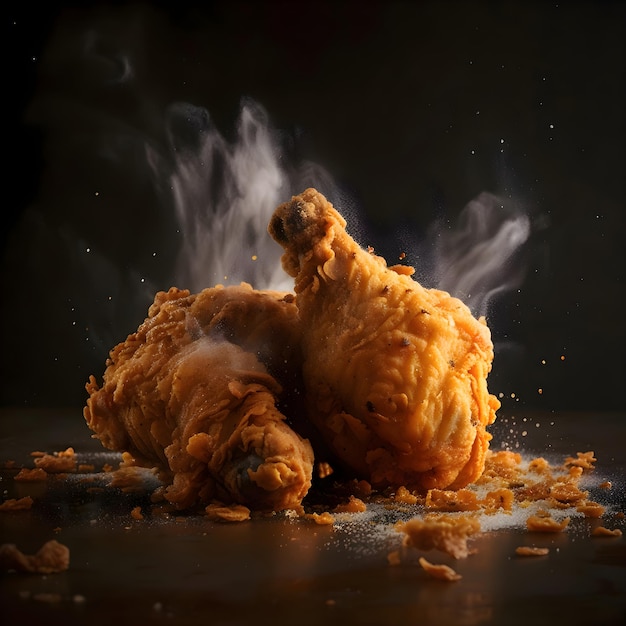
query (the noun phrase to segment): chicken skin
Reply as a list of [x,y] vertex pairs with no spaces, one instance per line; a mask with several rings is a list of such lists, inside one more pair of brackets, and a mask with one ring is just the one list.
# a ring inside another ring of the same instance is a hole
[[311,485],[313,453],[310,443],[295,432],[277,406],[283,393],[281,383],[291,384],[292,371],[299,371],[300,354],[298,317],[292,295],[269,291],[255,291],[247,284],[234,287],[216,287],[194,294],[174,288],[157,294],[146,319],[135,332],[111,351],[100,388],[92,375],[86,387],[89,395],[84,412],[85,420],[106,448],[130,453],[138,465],[158,468],[159,477],[167,486],[164,497],[181,510],[214,502],[243,504],[254,510],[276,511],[298,507]]
[[310,419],[314,422],[338,461],[354,474],[367,479],[376,487],[403,485],[417,490],[461,488],[478,478],[482,472],[490,438],[485,426],[493,422],[500,402],[488,392],[486,380],[493,360],[493,345],[485,319],[475,319],[463,302],[440,290],[426,289],[409,276],[414,270],[405,266],[388,267],[384,259],[361,248],[345,230],[346,221],[320,193],[310,188],[277,208],[268,227],[271,235],[284,249],[282,266],[295,280],[296,302],[301,319],[303,370]]

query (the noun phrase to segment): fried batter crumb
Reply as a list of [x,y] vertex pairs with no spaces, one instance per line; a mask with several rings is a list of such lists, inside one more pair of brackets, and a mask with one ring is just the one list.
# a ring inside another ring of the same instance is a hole
[[520,546],[515,549],[515,554],[519,556],[546,556],[549,552],[549,548],[545,548],[525,546]]
[[39,467],[31,469],[27,468],[22,468],[14,478],[15,481],[22,482],[35,482],[46,481],[48,474],[43,468]]
[[529,531],[540,532],[562,532],[568,525],[570,521],[569,516],[559,522],[546,513],[545,515],[539,514],[536,515],[531,515],[526,521],[526,525]]
[[596,502],[592,501],[585,501],[576,507],[577,512],[583,513],[584,516],[588,518],[598,518],[602,516],[606,510],[604,506]]
[[427,494],[425,504],[428,509],[445,512],[468,511],[475,511],[479,509],[479,505],[476,493],[467,489],[461,489],[454,491],[450,490],[430,489]]
[[334,513],[358,513],[363,512],[367,510],[367,506],[364,501],[352,495],[349,498],[348,502],[340,504],[334,508]]
[[77,463],[75,453],[73,447],[68,447],[66,450],[57,452],[50,454],[45,453],[40,456],[38,452],[34,461],[35,465],[49,473],[56,473],[71,472],[75,470]]
[[312,513],[305,515],[306,518],[313,520],[316,524],[321,525],[331,525],[334,523],[335,519],[331,513],[327,512],[324,512],[320,514],[316,513]]
[[212,521],[227,522],[242,522],[250,519],[250,509],[243,505],[225,505],[216,503],[214,504],[209,504],[205,509],[206,517]]
[[589,451],[584,453],[580,452],[577,452],[577,457],[567,457],[565,460],[565,466],[577,466],[583,469],[589,470],[594,469],[594,464],[597,460],[594,455],[594,451]]
[[145,519],[143,514],[140,506],[135,506],[131,511],[131,517],[136,520],[141,520]]
[[15,499],[9,499],[4,502],[0,505],[0,511],[16,511],[27,510],[31,508],[33,504],[33,499],[29,495],[24,497]]
[[400,550],[395,550],[393,551],[392,551],[387,554],[387,558],[388,564],[392,566],[396,566],[400,564],[401,562]]
[[47,574],[63,572],[69,568],[70,556],[70,552],[68,547],[54,540],[50,540],[41,547],[38,552],[33,555],[26,555],[22,552],[13,544],[3,544],[0,548],[0,569],[39,574]]
[[394,500],[399,503],[404,504],[415,505],[418,501],[418,497],[414,494],[409,491],[405,486],[400,486],[396,491],[394,496]]
[[316,468],[318,477],[321,479],[326,478],[331,475],[332,475],[334,470],[328,462],[319,462]]
[[467,544],[469,538],[480,531],[480,524],[477,518],[466,516],[455,517],[438,514],[429,514],[422,518],[416,517],[406,522],[401,522],[396,525],[397,530],[406,533],[403,542],[405,546],[411,546],[417,549],[424,550],[437,549],[447,553],[457,559],[466,558],[470,553]]
[[512,511],[513,505],[515,498],[513,491],[510,489],[505,487],[488,492],[481,502],[481,505],[487,514],[491,514],[495,513],[499,510],[503,510],[508,512]]
[[450,567],[444,564],[432,564],[423,557],[420,557],[419,562],[420,565],[430,576],[439,580],[448,581],[457,581],[463,577]]
[[596,537],[618,537],[622,536],[622,531],[617,528],[613,529],[609,529],[603,526],[598,526],[591,531],[591,536]]

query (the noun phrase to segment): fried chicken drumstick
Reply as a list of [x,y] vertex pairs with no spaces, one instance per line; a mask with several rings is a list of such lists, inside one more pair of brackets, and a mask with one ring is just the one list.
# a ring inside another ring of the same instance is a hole
[[493,345],[485,319],[475,319],[463,302],[442,291],[424,288],[409,276],[414,270],[405,266],[387,267],[385,260],[361,248],[345,230],[346,221],[319,192],[311,188],[275,209],[268,231],[283,248],[282,266],[295,280],[296,301],[302,324],[303,373],[310,416],[339,461],[356,474],[369,480],[375,487],[404,485],[414,489],[461,488],[481,476],[490,437],[485,427],[494,421],[499,401],[488,392],[486,381],[493,358]]
[[166,483],[165,498],[181,509],[213,502],[240,503],[257,510],[281,510],[297,507],[311,485],[313,451],[308,441],[294,432],[277,406],[282,391],[278,379],[289,383],[293,366],[299,364],[299,333],[293,296],[272,291],[255,291],[246,283],[236,287],[214,287],[195,295],[174,288],[157,294],[146,319],[135,332],[111,351],[101,388],[92,375],[86,387],[89,395],[83,416],[106,448],[130,453],[138,465],[158,468],[160,478]]

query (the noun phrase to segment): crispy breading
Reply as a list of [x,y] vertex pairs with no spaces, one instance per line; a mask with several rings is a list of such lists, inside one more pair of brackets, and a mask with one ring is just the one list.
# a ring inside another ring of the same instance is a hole
[[157,294],[146,319],[135,332],[111,351],[101,388],[92,375],[87,387],[89,395],[84,418],[106,448],[128,452],[140,466],[159,468],[159,476],[168,486],[164,497],[181,509],[213,502],[240,503],[255,509],[280,510],[297,506],[310,488],[314,454],[308,441],[294,432],[276,405],[282,390],[279,378],[287,383],[298,368],[297,312],[289,294],[255,291],[246,283],[236,287],[215,287],[193,295],[185,290],[172,289]]
[[303,371],[311,420],[316,424],[339,461],[375,486],[405,486],[411,489],[459,489],[481,476],[490,436],[485,427],[494,421],[499,401],[487,391],[486,379],[493,361],[493,344],[484,318],[476,319],[464,303],[443,291],[425,288],[411,278],[412,267],[387,267],[385,260],[362,248],[346,231],[346,221],[320,193],[311,188],[276,208],[268,229],[272,236],[285,250],[282,266],[295,280],[296,302],[302,322]]

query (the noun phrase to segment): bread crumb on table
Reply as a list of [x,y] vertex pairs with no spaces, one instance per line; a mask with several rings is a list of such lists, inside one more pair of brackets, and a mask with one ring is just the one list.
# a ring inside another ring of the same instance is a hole
[[29,510],[33,504],[33,500],[31,496],[26,496],[21,498],[8,499],[0,505],[0,511],[8,512],[9,511],[16,511]]
[[30,454],[36,457],[34,461],[36,467],[44,470],[49,473],[56,473],[71,472],[76,469],[77,462],[75,452],[72,447],[68,447],[66,450],[57,452],[50,454],[45,453],[41,455],[39,452]]
[[444,564],[433,564],[428,561],[424,557],[420,557],[419,562],[420,565],[430,576],[439,580],[448,581],[457,581],[463,577],[450,567]]
[[243,505],[233,505],[211,504],[205,508],[205,511],[207,518],[213,521],[228,522],[238,522],[245,521],[250,519],[250,509]]
[[569,516],[560,521],[555,520],[549,515],[542,515],[538,514],[536,515],[532,515],[525,521],[528,531],[553,533],[554,532],[562,532],[568,525],[570,521]]
[[526,546],[520,546],[515,549],[515,554],[519,556],[546,556],[549,552],[549,548],[534,547]]
[[15,544],[4,544],[0,546],[0,570],[7,571],[13,570],[19,572],[38,574],[47,574],[63,572],[69,568],[70,558],[70,551],[68,547],[54,540],[50,540],[43,545],[34,555],[27,555],[18,549]]
[[467,542],[470,537],[480,532],[480,522],[476,517],[466,516],[447,516],[443,514],[429,514],[422,518],[416,517],[405,522],[401,522],[396,525],[397,530],[405,533],[404,545],[423,550],[437,549],[447,553],[457,559],[466,558],[470,553]]
[[48,478],[48,474],[43,468],[40,467],[36,468],[23,468],[15,475],[14,480],[18,482],[39,482],[44,481]]

